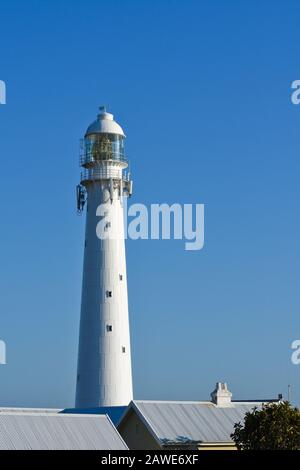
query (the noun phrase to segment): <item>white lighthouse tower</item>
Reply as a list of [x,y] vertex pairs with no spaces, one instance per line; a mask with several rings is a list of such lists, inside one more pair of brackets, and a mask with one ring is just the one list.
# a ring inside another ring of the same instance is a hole
[[124,234],[123,204],[124,198],[131,194],[132,186],[129,175],[126,171],[128,164],[124,151],[124,132],[111,113],[106,112],[105,107],[101,107],[97,120],[89,126],[82,142],[82,150],[79,163],[83,167],[80,184],[77,188],[78,211],[82,211],[86,200],[87,205],[82,294],[76,397],[76,408],[83,408],[109,406],[126,406],[132,400],[132,378],[127,289],[126,262]]

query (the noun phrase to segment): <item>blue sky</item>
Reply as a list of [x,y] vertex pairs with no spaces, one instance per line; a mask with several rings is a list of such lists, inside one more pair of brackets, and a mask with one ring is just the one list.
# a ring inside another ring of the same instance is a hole
[[78,141],[97,113],[98,106],[105,103],[127,132],[126,146],[134,180],[133,202],[152,203],[205,203],[205,248],[197,252],[186,252],[182,241],[127,241],[127,255],[135,399],[208,399],[216,381],[226,380],[236,399],[270,398],[286,392],[290,382],[294,400],[300,405],[300,368],[291,364],[291,341],[300,338],[299,299],[299,151],[300,107],[291,104],[291,81],[300,78],[299,43],[299,3],[295,1],[142,1],[11,1],[0,2],[0,78],[7,84],[7,104],[0,107],[1,205],[0,260],[0,338],[7,342],[7,365],[0,367],[0,406],[68,407],[74,404],[83,250],[84,217],[76,217],[75,187],[79,180]]

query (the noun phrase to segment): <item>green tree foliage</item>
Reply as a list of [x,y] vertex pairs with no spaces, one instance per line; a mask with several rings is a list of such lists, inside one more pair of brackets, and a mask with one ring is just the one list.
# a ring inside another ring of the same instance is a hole
[[300,413],[299,409],[292,407],[290,403],[286,401],[284,402],[265,404],[259,409],[255,407],[252,411],[246,413],[243,424],[239,423],[234,424],[234,432],[231,437],[239,450],[300,450]]

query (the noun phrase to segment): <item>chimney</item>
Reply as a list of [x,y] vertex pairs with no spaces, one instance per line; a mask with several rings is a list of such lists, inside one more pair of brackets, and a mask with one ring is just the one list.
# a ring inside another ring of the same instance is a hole
[[229,406],[231,405],[231,401],[232,393],[228,390],[227,383],[218,382],[215,389],[211,394],[211,398],[213,403],[218,406],[223,407]]

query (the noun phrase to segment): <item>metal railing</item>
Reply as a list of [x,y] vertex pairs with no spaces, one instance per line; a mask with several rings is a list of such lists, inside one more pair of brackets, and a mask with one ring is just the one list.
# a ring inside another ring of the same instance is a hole
[[80,182],[93,181],[97,181],[103,179],[108,179],[113,178],[125,181],[129,181],[129,175],[126,174],[122,175],[122,170],[117,168],[107,167],[99,167],[95,168],[88,168],[82,171],[80,177]]
[[94,154],[83,154],[79,156],[79,165],[82,166],[91,166],[96,163],[104,161],[119,161],[124,163],[128,163],[128,159],[123,155],[117,152],[112,152],[108,154],[107,153],[92,155]]

